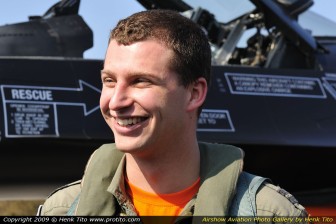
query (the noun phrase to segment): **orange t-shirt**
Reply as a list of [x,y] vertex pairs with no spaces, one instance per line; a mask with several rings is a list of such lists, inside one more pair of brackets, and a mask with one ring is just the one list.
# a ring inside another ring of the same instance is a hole
[[175,217],[179,215],[187,203],[191,200],[193,196],[197,193],[200,186],[200,178],[197,179],[197,181],[187,188],[181,191],[175,193],[167,194],[159,194],[146,192],[139,188],[133,185],[125,177],[127,185],[127,192],[131,199],[134,205],[139,216],[170,216]]

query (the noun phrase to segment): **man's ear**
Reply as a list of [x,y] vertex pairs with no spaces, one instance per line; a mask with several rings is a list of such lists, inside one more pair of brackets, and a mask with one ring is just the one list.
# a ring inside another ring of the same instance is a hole
[[187,111],[191,111],[196,110],[200,107],[201,107],[205,100],[207,94],[208,88],[207,82],[204,77],[199,77],[194,83],[190,84],[189,88],[190,94],[190,98],[188,102]]

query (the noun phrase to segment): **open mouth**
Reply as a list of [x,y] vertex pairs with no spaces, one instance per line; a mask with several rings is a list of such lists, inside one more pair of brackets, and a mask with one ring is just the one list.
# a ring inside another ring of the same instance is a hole
[[119,118],[115,118],[117,123],[121,126],[131,126],[139,123],[144,121],[148,119],[148,117],[133,117],[129,118],[125,118],[123,119]]

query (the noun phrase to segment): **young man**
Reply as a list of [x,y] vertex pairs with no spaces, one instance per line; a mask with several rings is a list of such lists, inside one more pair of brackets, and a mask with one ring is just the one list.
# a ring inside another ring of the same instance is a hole
[[110,215],[169,216],[225,216],[230,215],[287,216],[307,216],[306,211],[289,193],[267,182],[264,178],[252,176],[242,171],[243,151],[233,146],[198,142],[196,136],[197,120],[208,89],[210,80],[211,54],[207,38],[201,28],[190,20],[175,12],[167,10],[151,10],[138,13],[120,21],[111,33],[101,76],[103,86],[101,95],[100,104],[102,114],[114,134],[115,144],[104,145],[93,154],[88,163],[82,180],[60,188],[47,199],[41,211],[42,215]]

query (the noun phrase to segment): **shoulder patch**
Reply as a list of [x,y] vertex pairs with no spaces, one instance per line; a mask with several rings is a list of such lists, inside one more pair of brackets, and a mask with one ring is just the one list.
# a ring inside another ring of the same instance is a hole
[[280,187],[278,192],[282,195],[286,197],[292,204],[294,204],[298,203],[297,199],[291,194],[284,189],[281,188]]
[[59,191],[67,188],[72,186],[81,184],[81,180],[77,180],[77,181],[64,185],[56,189],[52,192],[51,192],[47,198],[49,198],[53,195]]
[[272,184],[266,183],[265,184],[266,186],[273,189],[274,190],[284,197],[292,204],[298,209],[301,211],[302,215],[308,215],[307,211],[305,209],[292,194],[287,191],[279,186],[276,186]]

